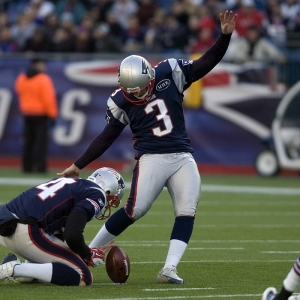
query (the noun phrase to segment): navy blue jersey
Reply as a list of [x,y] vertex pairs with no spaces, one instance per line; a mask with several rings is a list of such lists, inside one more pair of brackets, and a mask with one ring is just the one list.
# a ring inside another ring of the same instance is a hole
[[98,216],[106,205],[106,196],[104,191],[96,184],[91,181],[84,179],[62,178],[54,178],[54,179],[29,189],[7,203],[7,208],[21,220],[26,222],[37,222],[38,226],[42,228],[49,233],[55,233],[64,228],[68,217],[70,213],[73,209],[79,210],[86,214],[87,220],[91,220],[94,217]]
[[[129,125],[133,134],[134,147],[137,151],[136,158],[148,153],[154,154],[188,152],[194,152],[190,145],[190,140],[186,130],[183,108],[183,92],[197,79],[192,69],[192,65],[193,61],[180,59],[169,59],[159,63],[155,68],[155,81],[152,98],[144,105],[134,105],[124,97],[123,92],[119,89],[114,92],[108,100],[108,105],[106,119],[108,125],[122,126]],[[132,94],[128,96],[134,97]]]

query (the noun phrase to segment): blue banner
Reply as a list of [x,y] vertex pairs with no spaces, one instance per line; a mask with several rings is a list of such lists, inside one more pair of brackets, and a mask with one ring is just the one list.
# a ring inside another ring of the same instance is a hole
[[[185,113],[187,129],[191,139],[196,161],[204,164],[252,166],[256,155],[265,147],[262,141],[271,135],[271,125],[278,104],[284,92],[284,88],[271,84],[268,78],[269,70],[264,67],[246,68],[227,64],[220,64],[208,75],[204,78],[201,84],[201,106],[197,108],[185,107]],[[51,142],[49,152],[49,158],[62,158],[75,159],[85,150],[94,137],[100,133],[105,125],[106,100],[117,87],[117,69],[120,61],[116,60],[105,61],[79,62],[47,61],[47,72],[53,80],[57,93],[59,105],[59,117],[51,133]],[[11,156],[20,157],[22,146],[22,118],[18,108],[18,100],[14,90],[14,83],[17,76],[27,68],[28,64],[27,60],[0,61],[0,156]],[[112,146],[101,158],[109,160],[128,160],[133,158],[132,138],[130,128],[126,129]],[[186,97],[191,97],[188,90]]]

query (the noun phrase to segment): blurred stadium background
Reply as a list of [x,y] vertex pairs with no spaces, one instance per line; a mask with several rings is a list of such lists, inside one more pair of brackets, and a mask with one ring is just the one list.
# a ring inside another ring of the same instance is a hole
[[[142,0],[138,1],[130,0],[56,0],[52,1],[40,0],[0,0],[0,167],[19,167],[22,141],[22,121],[14,88],[14,80],[27,66],[32,57],[38,56],[47,60],[48,73],[53,80],[57,93],[60,111],[59,117],[52,131],[49,158],[50,167],[63,169],[85,150],[89,143],[105,126],[106,101],[113,90],[117,88],[117,69],[120,62],[125,56],[134,53],[143,55],[154,65],[167,57],[194,58],[207,49],[219,34],[218,14],[226,9],[231,9],[238,13],[239,17],[236,31],[232,38],[233,47],[218,66],[202,80],[194,84],[185,95],[185,112],[187,128],[195,151],[194,155],[202,172],[219,173],[256,174],[255,163],[257,155],[269,147],[268,143],[272,138],[272,124],[279,104],[286,93],[300,78],[300,18],[300,5],[298,0],[281,1],[243,0]],[[118,169],[126,171],[131,168],[133,161],[132,139],[128,127],[112,147],[102,156],[101,160],[89,167],[108,164]],[[238,49],[234,48],[247,34],[247,30],[255,25],[260,28],[260,37],[268,41],[275,49],[276,55],[265,53],[259,58],[252,54],[245,59],[235,59]],[[208,30],[206,39],[200,34]],[[298,174],[297,170],[287,172],[293,175]]]

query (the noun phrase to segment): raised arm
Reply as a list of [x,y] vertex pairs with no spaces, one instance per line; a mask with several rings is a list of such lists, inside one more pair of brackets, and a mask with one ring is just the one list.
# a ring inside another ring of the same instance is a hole
[[221,30],[222,32],[220,36],[211,48],[203,55],[194,61],[193,66],[193,70],[197,78],[198,79],[202,78],[212,70],[221,60],[225,54],[229,45],[232,33],[235,27],[235,22],[237,17],[236,13],[235,16],[232,11],[227,11],[223,14],[222,12],[220,15]]

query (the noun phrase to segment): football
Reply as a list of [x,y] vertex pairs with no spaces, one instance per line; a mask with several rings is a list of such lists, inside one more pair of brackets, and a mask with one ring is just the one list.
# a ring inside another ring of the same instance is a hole
[[114,245],[113,245],[107,255],[105,264],[106,266],[106,271],[110,279],[115,283],[125,283],[127,280],[129,276],[130,272],[130,261],[128,256],[122,248],[118,246]]

